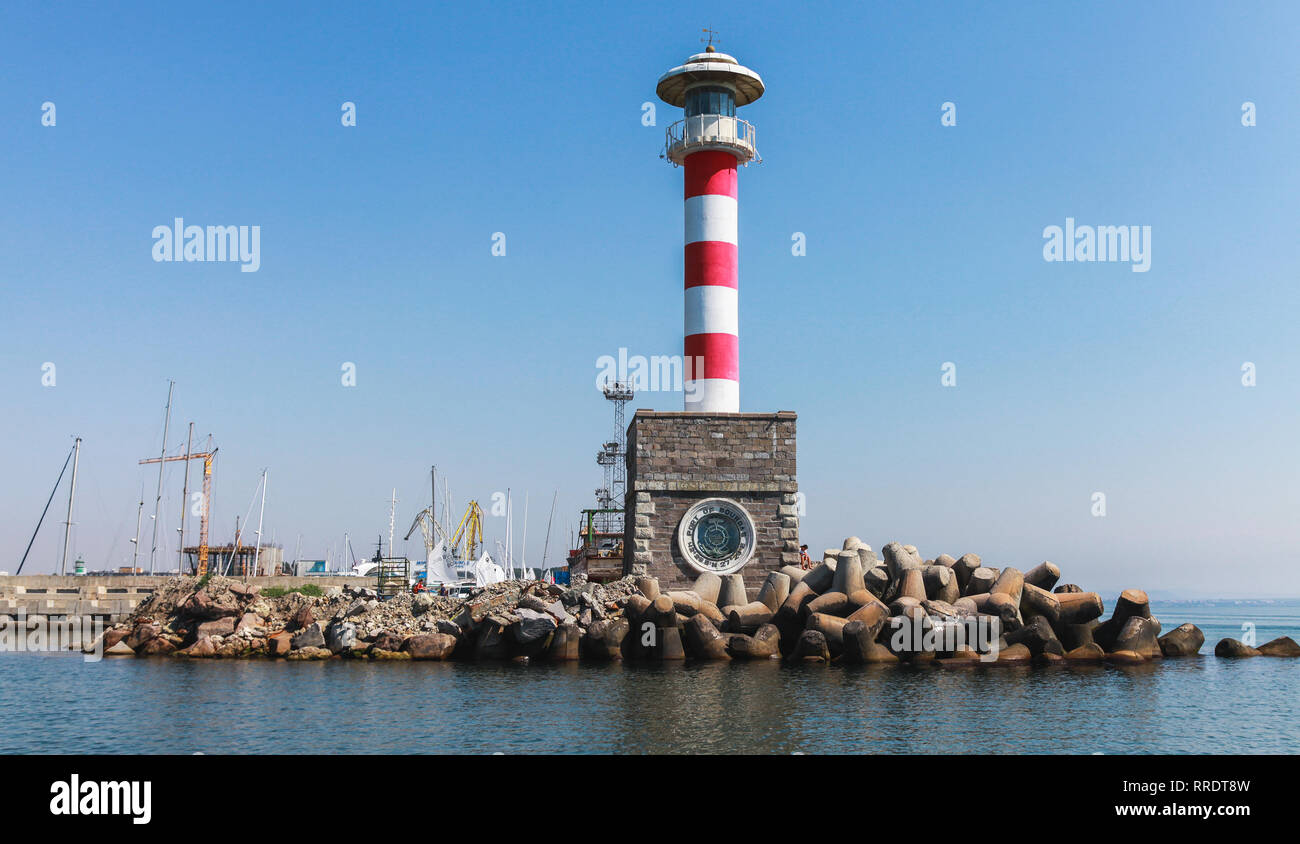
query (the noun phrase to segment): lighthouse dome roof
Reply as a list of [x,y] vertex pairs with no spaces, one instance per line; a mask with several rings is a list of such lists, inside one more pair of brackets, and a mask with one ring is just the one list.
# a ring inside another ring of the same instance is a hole
[[735,106],[742,106],[753,102],[763,95],[765,87],[761,77],[754,71],[739,64],[733,56],[715,50],[691,55],[684,64],[669,70],[660,77],[656,89],[657,95],[668,104],[680,107],[684,105],[686,90],[704,84],[723,84],[735,90]]

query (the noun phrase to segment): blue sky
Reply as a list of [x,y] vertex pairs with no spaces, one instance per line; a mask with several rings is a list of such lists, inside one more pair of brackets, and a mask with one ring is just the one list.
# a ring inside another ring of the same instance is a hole
[[[96,567],[128,558],[141,485],[151,508],[155,476],[134,461],[158,452],[167,378],[178,381],[169,449],[182,446],[187,421],[219,444],[213,534],[226,539],[269,467],[266,536],[318,558],[348,530],[361,550],[387,529],[387,496],[397,487],[399,535],[426,500],[429,463],[448,475],[457,505],[507,489],[530,492],[529,558],[539,561],[551,492],[560,490],[549,560],[554,563],[600,477],[593,455],[613,424],[594,383],[601,354],[679,354],[681,327],[681,172],[657,158],[673,109],[660,104],[654,128],[640,122],[659,74],[698,50],[702,26],[721,31],[722,48],[764,76],[768,94],[740,114],[756,124],[763,163],[740,172],[742,409],[799,411],[799,473],[807,501],[802,538],[817,550],[855,533],[877,548],[897,538],[929,555],[975,551],[995,566],[1057,561],[1069,580],[1104,589],[1132,586],[1215,594],[1300,594],[1300,462],[1297,340],[1300,194],[1299,10],[1292,4],[1123,4],[869,5],[665,3],[633,11],[602,4],[348,4],[64,5],[0,10],[0,239],[3,294],[0,538],[16,565],[74,434],[84,437],[74,548]],[[199,225],[260,225],[261,270],[242,274],[235,263],[154,263],[151,230],[179,216]],[[1152,226],[1152,267],[1044,262],[1042,230],[1069,217],[1083,224]],[[60,553],[62,505],[57,499],[26,570],[51,571]],[[168,471],[163,532],[174,549],[180,468]],[[680,393],[642,394],[634,406],[678,409]],[[340,386],[342,362],[357,363],[357,387]],[[342,102],[356,103],[357,126],[340,126]],[[957,364],[957,386],[940,386],[941,364]],[[940,126],[942,103],[956,103],[957,126]],[[56,103],[57,126],[41,126],[42,102]],[[791,256],[791,233],[807,235],[807,256]],[[490,255],[492,233],[506,233],[507,256]],[[1258,125],[1241,126],[1244,101],[1256,103]],[[57,364],[57,386],[41,385],[43,362]],[[1107,494],[1107,516],[1092,516],[1092,493]],[[1245,361],[1256,364],[1257,386],[1240,383]]]

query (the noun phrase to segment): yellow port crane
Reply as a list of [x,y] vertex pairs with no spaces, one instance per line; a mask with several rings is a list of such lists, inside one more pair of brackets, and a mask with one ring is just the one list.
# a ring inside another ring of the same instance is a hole
[[[207,574],[209,551],[209,514],[211,507],[211,491],[213,460],[218,449],[211,446],[211,437],[209,434],[207,451],[191,452],[188,447],[186,454],[182,455],[143,459],[139,461],[140,465],[164,462],[173,462],[184,461],[188,466],[188,461],[195,459],[203,459],[202,499],[201,504],[197,575],[202,576]],[[188,486],[183,491],[183,498],[188,497]],[[183,509],[189,506],[188,500],[182,502]],[[181,542],[181,553],[184,553],[182,533]]]
[[[482,520],[483,514],[476,500],[471,500],[454,533],[451,542],[451,549],[454,559],[472,561],[477,559],[479,549],[483,542]],[[462,556],[462,542],[464,546],[464,552]]]

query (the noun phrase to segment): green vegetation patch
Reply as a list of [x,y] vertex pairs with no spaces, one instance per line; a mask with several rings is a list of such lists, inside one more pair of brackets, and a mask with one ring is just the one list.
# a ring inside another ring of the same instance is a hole
[[310,597],[323,597],[324,591],[318,584],[306,584],[299,586],[290,588],[282,587],[266,587],[259,591],[259,595],[263,597],[272,598],[277,598],[295,592]]

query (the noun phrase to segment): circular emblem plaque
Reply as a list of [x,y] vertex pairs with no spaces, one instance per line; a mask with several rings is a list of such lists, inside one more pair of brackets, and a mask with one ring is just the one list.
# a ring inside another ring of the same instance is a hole
[[723,498],[708,498],[695,503],[683,516],[677,531],[678,546],[687,562],[698,571],[719,574],[732,574],[750,561],[755,549],[755,526],[750,514],[737,502]]

